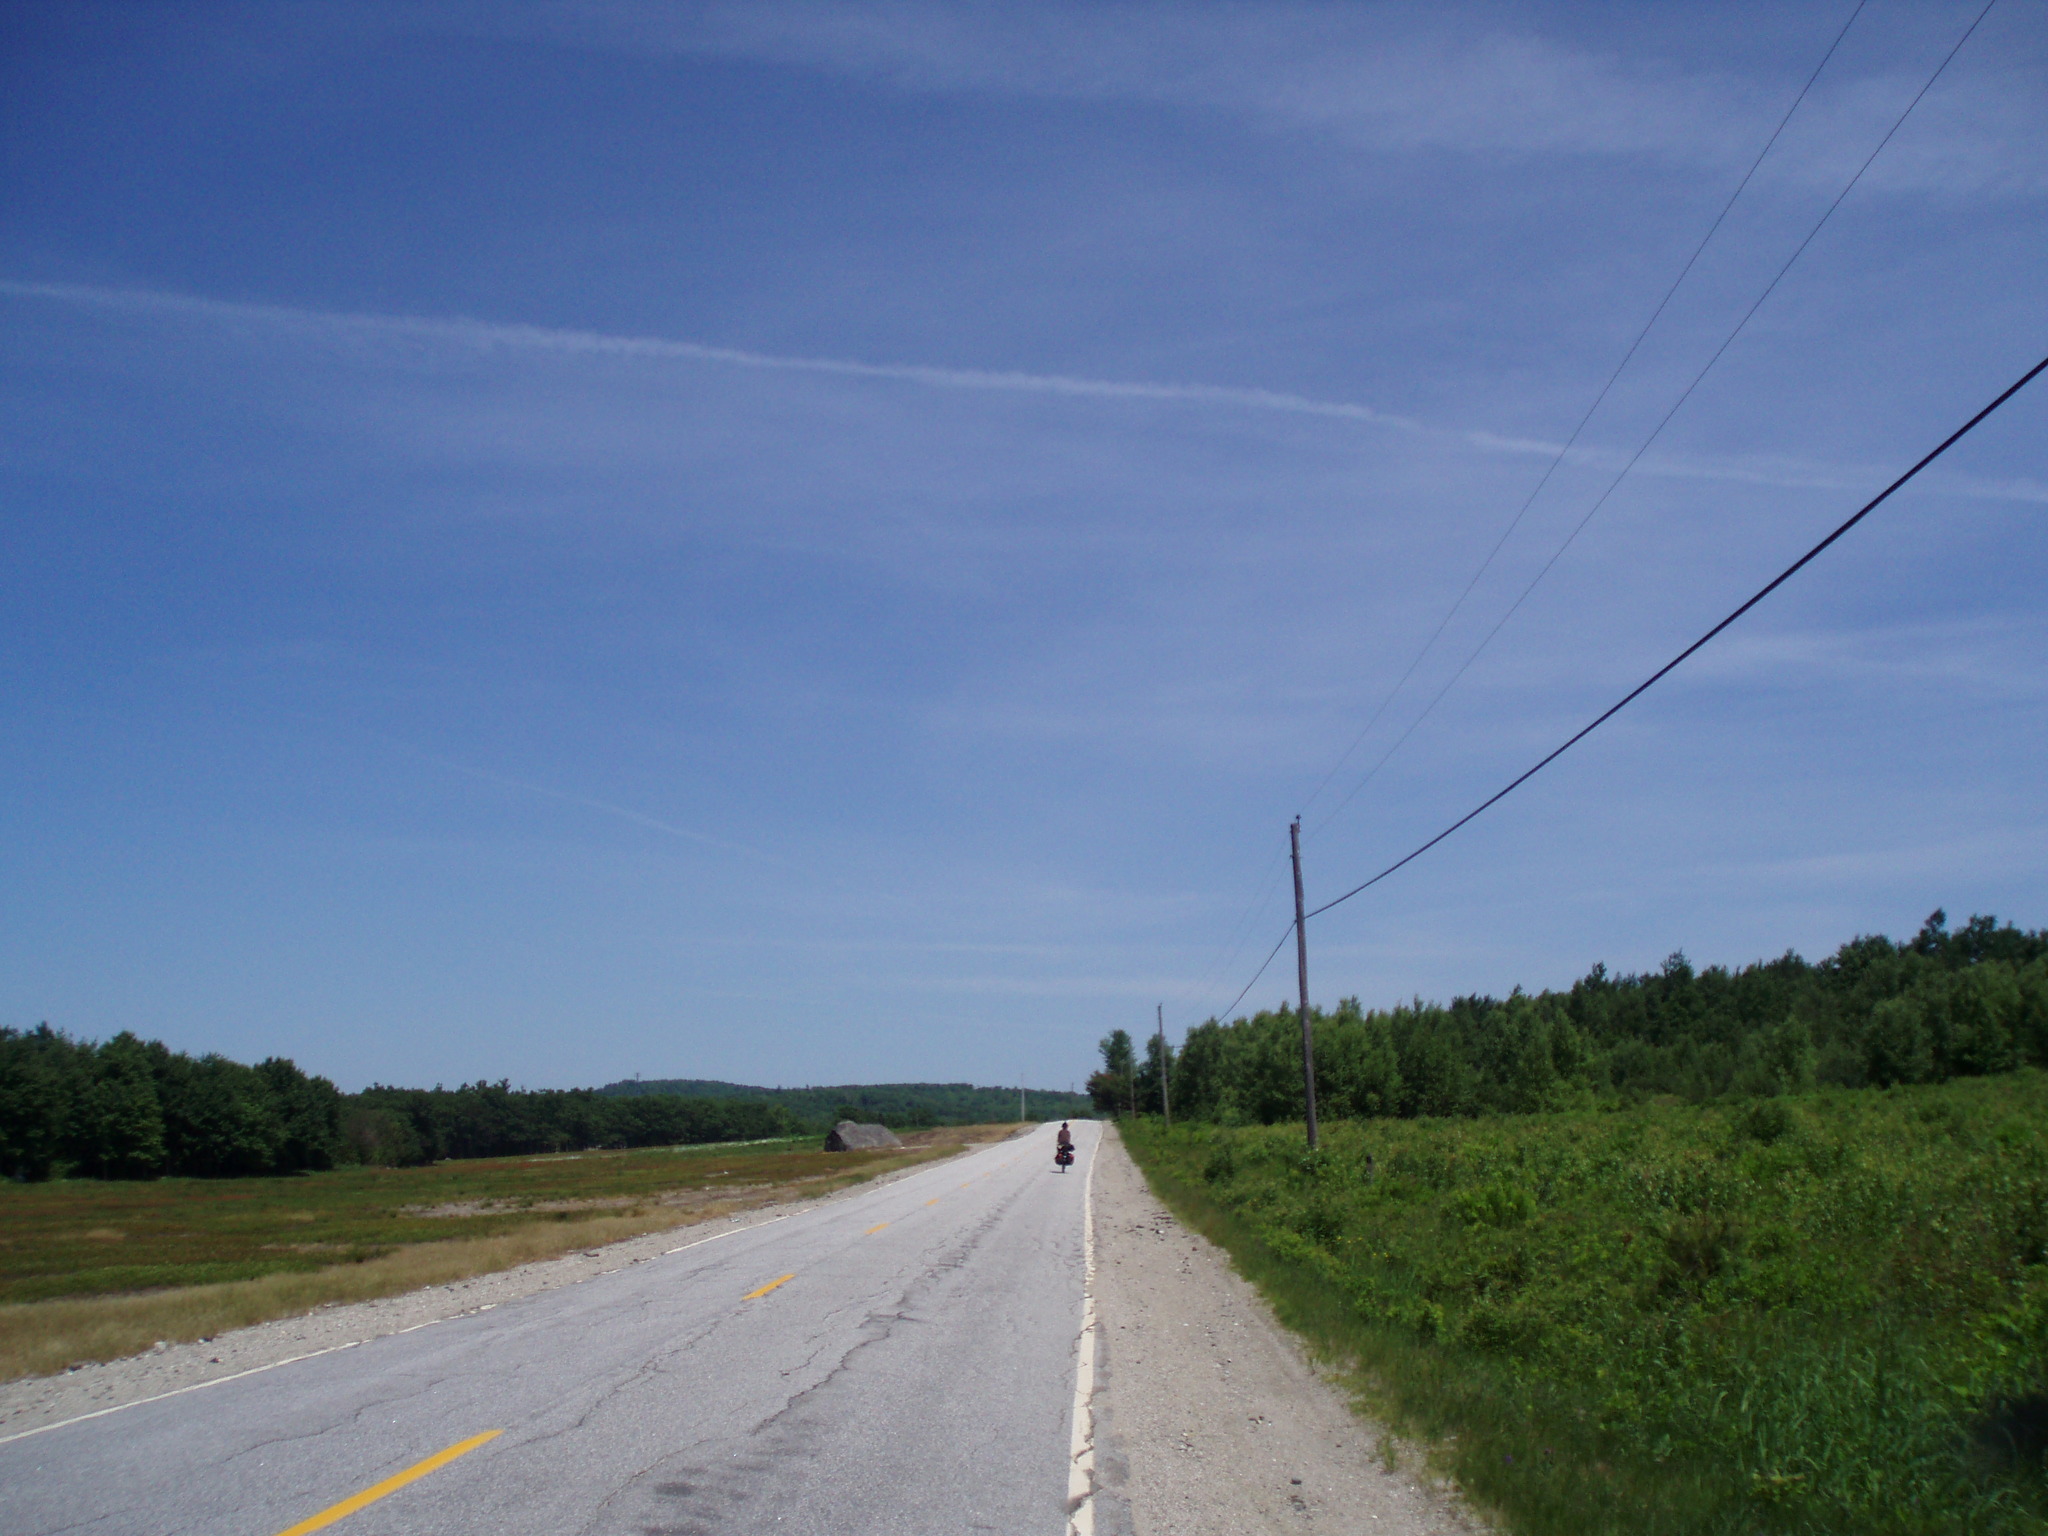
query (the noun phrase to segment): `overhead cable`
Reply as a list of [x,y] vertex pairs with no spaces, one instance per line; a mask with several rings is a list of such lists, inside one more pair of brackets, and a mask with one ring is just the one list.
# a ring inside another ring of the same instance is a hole
[[[1316,825],[1325,826],[1371,782],[1484,651],[1628,475],[1810,245],[1987,16],[1997,0],[1987,0],[1883,136],[1750,307],[1628,461],[1467,658],[1367,772]],[[1305,804],[1313,803],[1383,715],[1438,639],[1578,438],[1740,196],[1864,8],[1865,0],[1860,0],[1718,216],[1573,431],[1439,625]],[[1368,881],[1308,914],[1312,916],[1351,898],[1425,852],[1515,788],[1645,690],[1773,588],[1767,587],[1610,710],[1488,801]],[[2041,370],[2037,367],[1776,580],[1782,581],[1913,476]],[[1223,1013],[1233,1010],[1269,966],[1293,928],[1291,921],[1246,986]]]
[[[1623,697],[1509,783],[1417,847],[1345,893],[1304,913],[1313,918],[1359,895],[1436,846],[1525,783],[1657,683],[1824,551],[2048,368],[2048,356],[2044,358],[1793,563]],[[1227,1017],[1252,989],[1295,928],[1291,921],[1237,997],[1215,1017]]]
[[1347,747],[1301,805],[1304,812],[1312,806],[1368,736],[1432,650],[1579,439],[1725,221],[1868,2],[1858,0],[1854,8],[1693,250],[1563,443],[1546,464],[1540,476],[1437,625]]
[[1639,462],[1797,262],[1992,9],[1997,0],[1987,1],[1908,104],[1747,310],[1624,465],[1463,662],[1353,788],[1317,824],[1324,827],[1370,783],[1488,647]]
[[1294,924],[1290,921],[1256,971],[1237,996],[1216,1017],[1228,1017],[1258,981],[1293,931]]
[[[1573,448],[1755,176],[1869,1],[1857,0],[1851,12],[1690,254],[1572,429],[1453,602],[1348,745],[1302,803],[1302,812],[1311,808],[1378,723],[1432,650]],[[1234,928],[1223,955],[1181,994],[1182,999],[1206,985],[1210,973],[1228,966],[1240,950],[1249,927],[1277,887],[1282,860],[1275,859],[1270,879]],[[1384,766],[1384,756],[1329,814],[1333,817]],[[1272,962],[1270,953],[1246,991]],[[1418,716],[1401,738],[1403,742],[1423,716]],[[1275,955],[1292,924],[1273,948]]]
[[1510,782],[1423,843],[1355,887],[1309,911],[1305,916],[1317,916],[1363,892],[1431,849],[1522,785],[1665,677],[1822,553],[2048,368],[2046,356],[1836,528],[1688,646],[1616,702]]

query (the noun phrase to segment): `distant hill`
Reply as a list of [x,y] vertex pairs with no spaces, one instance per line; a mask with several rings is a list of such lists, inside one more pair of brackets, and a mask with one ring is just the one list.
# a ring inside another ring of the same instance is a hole
[[[701,1099],[730,1098],[777,1104],[808,1125],[822,1128],[842,1117],[904,1128],[1011,1121],[1018,1118],[1018,1090],[1014,1087],[977,1086],[967,1083],[905,1083],[772,1088],[693,1078],[614,1081],[597,1091],[602,1095],[618,1097],[669,1095]],[[1092,1118],[1094,1112],[1087,1094],[1026,1088],[1026,1112],[1031,1119]]]

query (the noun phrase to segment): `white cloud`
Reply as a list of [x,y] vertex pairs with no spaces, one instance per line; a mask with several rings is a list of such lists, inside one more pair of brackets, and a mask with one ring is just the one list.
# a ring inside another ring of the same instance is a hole
[[1935,841],[1893,843],[1846,852],[1728,864],[1710,872],[1739,880],[1745,885],[1806,885],[1827,887],[1859,882],[1879,882],[1933,889],[1966,870],[1974,881],[2038,877],[2048,862],[2048,826],[2036,824],[2005,826]]
[[[1658,54],[1592,47],[1533,31],[1526,15],[1429,11],[1423,19],[1384,8],[1318,5],[1126,5],[1083,9],[985,6],[917,0],[821,5],[802,0],[751,0],[678,8],[627,0],[539,0],[523,7],[461,11],[469,25],[496,33],[511,29],[572,45],[638,52],[731,57],[851,76],[903,91],[1136,101],[1230,113],[1384,152],[1440,150],[1497,156],[1586,155],[1638,157],[1682,167],[1746,163],[1810,65],[1793,59],[1772,79],[1693,62],[1715,40],[1707,30]],[[2024,194],[2048,191],[2048,89],[2025,57],[2028,43],[1995,16],[1872,174],[1873,189]],[[1836,187],[1888,126],[1968,19],[1961,11],[1942,37],[1900,38],[1896,19],[1874,12],[1822,78],[1765,177]],[[1807,28],[1816,61],[1835,23],[1829,18]]]
[[1734,632],[1688,664],[1694,678],[1795,687],[1863,685],[1893,691],[1916,685],[1934,687],[1956,707],[1969,708],[2043,698],[2042,683],[2025,658],[2039,653],[2043,625],[2031,617],[1998,615],[1954,621],[1895,624],[1862,623],[1851,629]]

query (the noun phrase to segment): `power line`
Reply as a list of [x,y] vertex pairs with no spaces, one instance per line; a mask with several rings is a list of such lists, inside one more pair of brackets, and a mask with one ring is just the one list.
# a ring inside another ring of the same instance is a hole
[[[1348,746],[1302,804],[1303,812],[1313,805],[1379,721],[1431,651],[1574,446],[1724,222],[1868,2],[1858,2],[1716,216],[1565,440],[1438,624]],[[1377,764],[1361,786],[1379,769]]]
[[1294,930],[1294,926],[1291,921],[1282,932],[1257,970],[1232,1002],[1212,1017],[1228,1017],[1258,981]]
[[1797,262],[1997,2],[1988,0],[1884,135],[1733,328],[1691,380],[1633,454],[1465,660],[1353,788],[1317,824],[1324,827],[1370,783],[1478,659],[1639,462]]
[[[1473,664],[1628,475],[1810,245],[1992,9],[1997,0],[1986,2],[1883,136],[1743,316],[1620,471],[1468,657],[1360,781],[1316,825],[1325,827],[1379,772]],[[1318,797],[1403,688],[1546,485],[1711,240],[1868,2],[1860,0],[1712,225],[1567,440],[1441,622],[1332,769],[1319,782],[1306,804]],[[1891,494],[2041,370],[2036,368],[1772,583],[1624,699],[1488,801],[1368,881],[1308,914],[1312,916],[1351,898],[1412,860],[1505,796],[1662,677]],[[1293,929],[1291,922],[1223,1016],[1234,1010],[1266,971]],[[1264,903],[1263,896],[1246,915],[1251,918]]]
[[1657,683],[1818,556],[2048,368],[2048,356],[2044,358],[1804,554],[1650,676],[1501,789],[1410,852],[1344,894],[1311,910],[1306,916],[1317,916],[1363,892],[1437,845],[1519,787]]
[[1211,977],[1227,970],[1235,961],[1259,916],[1278,887],[1287,869],[1287,856],[1278,853],[1266,867],[1263,888],[1232,928],[1225,950],[1191,981],[1172,996],[1178,1015],[1182,1006],[1188,999],[1201,993],[1207,987]]
[[[1613,705],[1494,794],[1423,843],[1349,891],[1305,913],[1313,918],[1365,891],[1433,848],[1526,782],[1684,662],[1825,550],[2048,368],[2045,357],[1856,512],[1734,610]],[[1295,928],[1290,922],[1240,993],[1215,1017],[1228,1017],[1263,975]]]
[[[1579,439],[1725,221],[1869,1],[1858,1],[1691,253],[1571,431],[1445,614],[1351,741],[1302,804],[1303,813],[1312,806],[1368,736],[1432,650]],[[1234,926],[1223,955],[1174,998],[1177,1005],[1206,986],[1211,975],[1228,967],[1241,949],[1250,927],[1277,887],[1284,860],[1275,859],[1264,889]],[[1356,794],[1355,788],[1331,815]],[[1359,787],[1378,772],[1377,764]]]

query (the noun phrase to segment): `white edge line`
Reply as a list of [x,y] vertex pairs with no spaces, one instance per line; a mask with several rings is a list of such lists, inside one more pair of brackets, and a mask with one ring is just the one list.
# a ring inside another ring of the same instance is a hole
[[724,1231],[713,1234],[665,1251],[661,1256],[668,1256],[730,1236],[757,1229],[762,1226],[773,1224],[789,1218],[799,1212],[787,1212],[764,1221],[753,1223],[743,1226],[733,1226]]
[[1094,1536],[1094,1429],[1092,1407],[1094,1391],[1096,1329],[1097,1325],[1094,1294],[1095,1268],[1092,1205],[1092,1183],[1103,1135],[1099,1129],[1084,1186],[1083,1234],[1084,1246],[1082,1321],[1077,1350],[1076,1379],[1072,1424],[1066,1530],[1069,1536]]
[[42,1433],[224,1383],[321,1356],[357,1347],[364,1341],[353,1340],[348,1342],[168,1391],[51,1423],[0,1438],[0,1446]]

